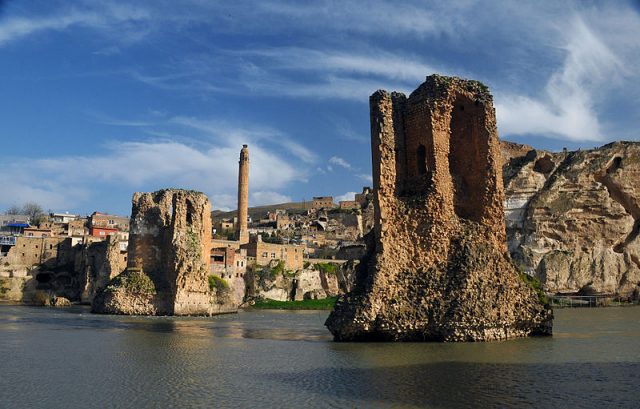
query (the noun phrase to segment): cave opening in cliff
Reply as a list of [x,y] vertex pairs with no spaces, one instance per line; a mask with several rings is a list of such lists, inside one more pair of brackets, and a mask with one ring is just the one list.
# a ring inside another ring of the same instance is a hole
[[620,168],[621,168],[622,162],[622,158],[623,157],[618,156],[614,157],[610,164],[607,168],[606,173],[609,174],[613,173]]

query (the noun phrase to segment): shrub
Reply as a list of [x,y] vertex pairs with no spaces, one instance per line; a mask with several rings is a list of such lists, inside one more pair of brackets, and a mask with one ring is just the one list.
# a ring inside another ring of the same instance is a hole
[[128,270],[112,279],[106,289],[110,291],[114,291],[118,289],[122,289],[130,293],[147,294],[156,294],[156,290],[155,285],[151,279],[144,273],[142,269],[136,268],[129,268]]
[[315,269],[322,272],[326,274],[335,274],[336,272],[336,265],[331,263],[318,263],[316,264],[315,265]]
[[208,276],[208,282],[210,291],[223,291],[229,289],[229,285],[227,281],[222,278],[215,275],[212,275]]
[[280,260],[277,264],[277,265],[272,268],[271,271],[273,276],[276,276],[285,272],[285,265],[284,261]]
[[527,274],[523,272],[520,272],[519,275],[522,280],[531,287],[532,287],[538,296],[539,301],[545,305],[549,303],[548,297],[544,291],[541,283],[538,279]]

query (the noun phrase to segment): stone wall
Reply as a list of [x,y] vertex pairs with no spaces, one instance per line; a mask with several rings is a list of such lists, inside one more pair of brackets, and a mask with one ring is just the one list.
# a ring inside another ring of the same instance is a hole
[[127,261],[127,252],[120,249],[120,241],[116,235],[108,235],[105,241],[92,242],[81,246],[81,250],[77,252],[75,263],[75,269],[81,272],[83,278],[82,285],[81,302],[90,304],[93,300],[97,292],[103,290],[108,284],[110,280],[121,273],[126,269]]
[[491,96],[486,87],[478,82],[433,75],[407,98],[403,94],[378,91],[370,97],[374,194],[374,243],[371,247],[368,266],[358,278],[355,290],[339,300],[326,323],[336,340],[433,340],[456,341],[501,339],[551,332],[552,313],[540,302],[535,290],[521,279],[506,252],[500,148]]

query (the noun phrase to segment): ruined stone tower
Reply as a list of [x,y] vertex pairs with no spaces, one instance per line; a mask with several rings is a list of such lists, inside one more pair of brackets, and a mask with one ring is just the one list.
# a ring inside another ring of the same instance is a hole
[[460,341],[502,339],[533,334],[550,334],[552,314],[543,304],[534,290],[520,278],[506,251],[500,150],[492,98],[486,86],[476,81],[432,75],[408,97],[400,93],[376,92],[370,97],[375,224],[368,255],[363,262],[354,291],[338,301],[326,324],[337,340],[429,340]]
[[240,152],[238,184],[238,223],[236,229],[236,239],[242,244],[249,243],[248,224],[248,191],[249,169],[249,155],[248,146],[245,144]]
[[132,200],[131,229],[129,239],[127,270],[112,280],[102,293],[97,295],[92,306],[93,312],[120,314],[151,315],[207,315],[234,310],[208,284],[211,231],[211,204],[204,193],[175,189],[166,189],[151,193],[135,193]]

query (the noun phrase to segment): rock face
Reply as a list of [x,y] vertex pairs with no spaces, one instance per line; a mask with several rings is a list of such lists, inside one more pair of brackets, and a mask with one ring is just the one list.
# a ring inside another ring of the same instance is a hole
[[640,290],[640,242],[638,238],[640,231],[640,144],[631,142],[616,142],[594,150],[554,153],[536,150],[520,145],[503,143],[505,188],[507,196],[506,214],[509,249],[515,261],[530,274],[539,278],[547,291],[572,293],[588,288],[592,291],[630,296]]
[[343,292],[343,288],[349,285],[348,278],[348,266],[341,266],[334,265],[326,271],[314,265],[294,272],[278,271],[271,266],[267,266],[260,270],[250,274],[250,281],[248,298],[262,298],[280,301],[299,301],[309,299],[322,299],[336,296]]
[[208,280],[211,227],[211,204],[203,193],[181,190],[162,190],[152,193],[135,193],[133,199],[127,270],[113,279],[93,300],[92,311],[100,313],[154,315],[208,315],[236,310],[229,295],[210,287]]
[[74,265],[81,271],[83,276],[82,283],[81,302],[90,304],[98,292],[106,287],[111,279],[124,271],[127,265],[126,256],[127,254],[120,250],[119,245],[119,241],[116,235],[110,235],[103,241],[93,243],[82,246],[82,250],[77,252]]
[[535,291],[520,278],[506,251],[500,150],[491,95],[482,83],[433,75],[407,98],[404,94],[379,91],[370,97],[375,217],[373,246],[369,255],[362,260],[363,269],[352,292],[340,298],[326,324],[337,341],[377,340],[400,341],[480,341],[551,333],[552,312],[540,302]]

